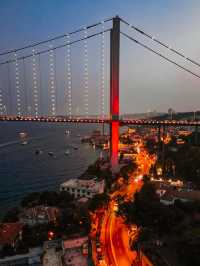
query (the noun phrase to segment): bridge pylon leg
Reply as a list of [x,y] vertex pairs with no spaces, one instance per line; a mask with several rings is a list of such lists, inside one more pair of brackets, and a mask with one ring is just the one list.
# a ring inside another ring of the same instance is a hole
[[118,155],[119,133],[119,71],[120,49],[120,18],[117,16],[113,18],[113,26],[110,33],[110,122],[110,156],[112,172],[115,172],[117,168],[118,164]]

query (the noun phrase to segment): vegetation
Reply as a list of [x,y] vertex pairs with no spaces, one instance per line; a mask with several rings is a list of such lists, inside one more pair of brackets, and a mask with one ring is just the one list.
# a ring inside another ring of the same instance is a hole
[[20,209],[16,207],[14,208],[13,208],[9,210],[8,211],[3,218],[2,222],[5,223],[11,223],[16,222],[18,221],[18,217],[20,212]]
[[67,204],[73,201],[73,196],[68,193],[69,192],[64,191],[60,192],[52,191],[45,191],[41,192],[37,192],[31,193],[26,196],[25,196],[21,202],[21,206],[25,208],[37,206],[39,205],[56,206],[60,208],[65,208],[66,204]]
[[182,265],[187,266],[193,265],[195,266],[200,265],[199,249],[200,243],[200,232],[199,228],[200,224],[200,202],[192,202],[184,203],[176,200],[174,206],[166,206],[161,203],[156,195],[154,187],[146,181],[140,192],[135,194],[134,201],[130,202],[121,203],[119,209],[118,214],[123,216],[127,224],[136,224],[140,229],[140,234],[137,243],[134,243],[134,248],[151,245],[158,249],[155,244],[158,239],[167,246],[169,250],[174,248]]
[[133,161],[131,161],[126,165],[120,169],[120,171],[119,175],[125,177],[123,178],[128,179],[129,175],[132,173],[133,173],[134,170],[136,170],[137,165],[135,161],[131,160]]
[[198,147],[191,146],[191,145],[187,143],[178,147],[176,152],[174,152],[171,148],[172,146],[171,142],[166,148],[165,158],[166,160],[170,159],[173,162],[176,167],[176,176],[180,176],[182,178],[186,181],[192,181],[198,187],[200,187],[200,148]]
[[109,196],[105,193],[101,194],[98,194],[96,195],[90,200],[88,208],[90,212],[91,210],[92,212],[100,208],[104,207],[108,204],[109,200]]

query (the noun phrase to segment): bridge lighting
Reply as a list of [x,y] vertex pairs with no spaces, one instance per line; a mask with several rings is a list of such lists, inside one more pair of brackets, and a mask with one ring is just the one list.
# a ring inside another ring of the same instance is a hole
[[100,88],[101,93],[100,98],[100,118],[102,118],[103,119],[105,115],[105,76],[104,78],[105,72],[105,32],[104,34],[105,26],[103,21],[101,24],[102,29],[101,44],[101,71]]
[[88,95],[88,91],[89,93],[88,88],[88,49],[87,38],[88,36],[87,27],[84,27],[84,39],[85,37],[84,42],[84,104],[85,114],[87,118],[88,116],[88,109],[89,111],[88,104],[88,100],[89,102]]
[[72,82],[71,65],[71,48],[69,44],[70,42],[70,36],[71,35],[67,34],[66,39],[66,41],[68,45],[66,47],[66,88],[65,92],[66,102],[66,112],[70,119],[72,116],[72,85],[71,87]]
[[35,116],[38,117],[38,82],[37,73],[36,62],[35,49],[33,49],[32,52],[33,56],[32,57],[32,70],[33,86],[33,94],[34,110]]
[[15,80],[16,96],[16,101],[17,115],[20,116],[21,114],[21,99],[20,84],[19,68],[18,66],[17,53],[14,53],[15,61]]
[[0,115],[3,115],[3,100],[2,91],[0,88]]
[[54,58],[54,54],[53,45],[51,44],[48,46],[50,47],[49,58],[49,67],[50,75],[49,80],[50,96],[50,111],[52,116],[55,116],[56,114],[56,106],[55,101],[56,103],[56,98],[55,81],[55,69]]

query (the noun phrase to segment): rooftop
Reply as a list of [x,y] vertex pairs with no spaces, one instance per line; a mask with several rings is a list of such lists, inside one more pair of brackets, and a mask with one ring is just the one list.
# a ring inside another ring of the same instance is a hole
[[103,185],[104,181],[104,180],[98,182],[95,178],[91,179],[71,179],[61,184],[61,187],[65,187],[78,188],[85,188],[89,190],[98,192],[101,186]]
[[12,243],[16,238],[22,229],[24,225],[21,223],[3,223],[1,224],[0,225],[0,245],[12,244]]
[[69,249],[80,248],[84,243],[88,241],[88,237],[78,237],[80,238],[76,238],[65,240],[63,240],[63,248],[65,249]]
[[60,213],[59,209],[55,207],[39,206],[37,206],[32,208],[26,209],[22,215],[23,218],[36,219],[47,219],[49,221],[53,221],[57,219]]

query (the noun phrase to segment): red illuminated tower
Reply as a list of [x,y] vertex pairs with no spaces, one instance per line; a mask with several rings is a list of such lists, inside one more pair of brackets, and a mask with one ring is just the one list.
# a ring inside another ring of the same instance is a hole
[[110,120],[111,118],[110,127],[110,138],[111,136],[110,145],[110,153],[112,170],[114,171],[116,168],[118,164],[118,154],[119,132],[119,71],[120,49],[120,19],[117,15],[113,20],[113,28],[111,29],[110,48]]

